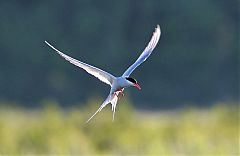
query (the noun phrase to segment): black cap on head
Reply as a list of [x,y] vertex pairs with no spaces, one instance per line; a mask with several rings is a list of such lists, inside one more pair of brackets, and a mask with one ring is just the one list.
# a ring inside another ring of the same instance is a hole
[[137,84],[137,82],[134,78],[128,77],[126,79],[131,82],[135,84]]

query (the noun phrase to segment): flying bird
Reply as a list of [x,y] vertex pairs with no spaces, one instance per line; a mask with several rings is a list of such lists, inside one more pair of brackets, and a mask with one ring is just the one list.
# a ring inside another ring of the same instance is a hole
[[95,113],[86,121],[87,123],[99,112],[108,104],[111,103],[113,112],[112,119],[114,122],[114,118],[116,109],[117,102],[120,95],[123,96],[123,92],[125,88],[133,86],[141,90],[141,88],[135,79],[131,77],[130,76],[133,71],[148,58],[156,46],[160,38],[161,32],[160,27],[161,26],[157,25],[150,41],[147,46],[142,53],[134,63],[124,72],[122,76],[118,77],[116,77],[109,73],[100,69],[80,61],[69,56],[63,53],[50,44],[49,42],[45,41],[46,44],[58,53],[58,54],[71,63],[83,69],[90,74],[96,77],[103,82],[111,86],[110,92],[107,98],[106,99]]

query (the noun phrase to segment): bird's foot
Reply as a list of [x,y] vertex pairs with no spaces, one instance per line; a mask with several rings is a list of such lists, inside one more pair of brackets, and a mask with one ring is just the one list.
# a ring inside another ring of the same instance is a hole
[[124,96],[123,89],[120,90],[116,91],[115,90],[114,95],[115,95],[119,98],[120,98],[119,94],[120,95],[123,97]]
[[119,92],[123,98],[124,94],[122,90],[121,92]]

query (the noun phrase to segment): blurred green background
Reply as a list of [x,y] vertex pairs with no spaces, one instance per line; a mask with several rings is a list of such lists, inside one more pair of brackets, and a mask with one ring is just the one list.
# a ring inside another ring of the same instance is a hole
[[[0,0],[0,122],[0,154],[14,154],[21,155],[30,154],[97,155],[101,154],[114,155],[134,154],[139,155],[156,155],[160,154],[169,155],[193,155],[202,154],[235,155],[239,154],[239,45],[239,0],[203,0],[199,1],[185,0],[173,1],[145,0],[141,1],[133,0],[110,1],[84,0],[58,0],[53,1],[39,0],[34,1],[26,0]],[[140,92],[132,88],[127,89],[124,98],[119,100],[117,110],[115,123],[111,123],[111,115],[109,107],[98,115],[90,125],[83,124],[97,108],[108,94],[109,87],[80,69],[65,61],[43,42],[47,40],[66,54],[119,76],[134,62],[148,43],[157,24],[161,25],[162,35],[158,45],[151,56],[145,63],[135,70],[132,76],[137,79],[142,88]]]

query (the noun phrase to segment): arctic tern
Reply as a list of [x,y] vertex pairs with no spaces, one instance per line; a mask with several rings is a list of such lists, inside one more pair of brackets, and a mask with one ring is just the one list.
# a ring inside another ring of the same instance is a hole
[[86,121],[87,123],[99,112],[108,104],[111,103],[112,105],[112,109],[113,113],[112,120],[114,121],[115,112],[117,103],[119,96],[120,95],[124,95],[123,93],[124,89],[128,87],[133,86],[139,89],[140,90],[141,88],[137,82],[134,78],[130,77],[131,74],[135,69],[137,67],[147,59],[150,55],[156,46],[160,38],[161,32],[160,27],[161,26],[157,25],[150,41],[147,46],[137,60],[124,72],[122,76],[118,77],[116,77],[109,73],[100,69],[80,61],[69,56],[63,53],[46,41],[45,42],[46,44],[58,53],[58,54],[71,63],[83,69],[90,74],[96,77],[103,82],[111,86],[111,89],[109,95],[96,112]]

